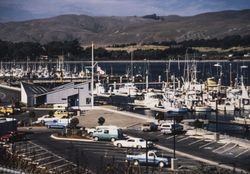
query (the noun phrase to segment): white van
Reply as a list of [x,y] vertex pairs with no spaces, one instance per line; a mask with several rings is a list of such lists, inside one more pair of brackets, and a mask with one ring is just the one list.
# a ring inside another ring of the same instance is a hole
[[163,134],[168,134],[176,132],[182,132],[183,130],[183,126],[177,123],[173,124],[175,123],[167,122],[169,123],[165,123],[161,124],[160,129]]
[[95,131],[94,131],[92,135],[95,141],[102,140],[109,140],[114,141],[122,138],[123,136],[122,130],[115,126],[97,126]]

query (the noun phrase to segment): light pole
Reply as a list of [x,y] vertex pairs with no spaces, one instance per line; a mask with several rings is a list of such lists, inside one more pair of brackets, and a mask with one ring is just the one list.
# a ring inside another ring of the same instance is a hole
[[230,64],[230,87],[232,87],[232,64],[230,62],[229,66]]
[[215,140],[217,141],[219,140],[218,127],[218,103],[219,95],[221,87],[222,70],[222,65],[221,65],[218,63],[213,65],[216,67],[219,67],[220,69],[220,78],[218,84],[217,92],[216,105],[216,127]]
[[243,109],[244,112],[245,98],[248,98],[248,94],[246,89],[245,91],[244,83],[243,70],[244,69],[248,68],[248,66],[242,65],[244,66],[240,66],[241,72],[241,80],[242,92],[242,96],[240,100],[240,107],[244,108]]
[[94,104],[94,96],[93,92],[94,88],[94,44],[92,41],[92,60],[91,58],[92,69],[91,84],[91,107],[93,110]]

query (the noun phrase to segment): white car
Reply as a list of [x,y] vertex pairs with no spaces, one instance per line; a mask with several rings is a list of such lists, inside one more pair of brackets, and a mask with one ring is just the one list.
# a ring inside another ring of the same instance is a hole
[[[125,140],[118,140],[113,142],[114,145],[118,147],[125,147],[138,148],[138,149],[142,148],[146,148],[146,140],[145,140],[141,138],[135,138],[131,137]],[[152,147],[153,145],[154,144],[150,141],[147,141],[147,143],[148,147]]]
[[43,116],[38,118],[38,120],[34,123],[40,123],[45,124],[43,123],[49,122],[60,119],[53,116],[45,115]]

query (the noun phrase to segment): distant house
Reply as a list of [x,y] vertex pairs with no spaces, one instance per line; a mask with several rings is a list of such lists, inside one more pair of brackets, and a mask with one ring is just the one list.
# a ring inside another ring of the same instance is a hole
[[82,83],[77,84],[73,83],[69,83],[64,85],[59,86],[55,88],[48,90],[42,87],[33,85],[34,86],[29,86],[26,84],[24,82],[21,86],[21,92],[22,102],[26,103],[29,107],[30,106],[45,104],[63,104],[68,106],[72,106],[85,107],[91,106],[91,87],[90,82],[87,81]]

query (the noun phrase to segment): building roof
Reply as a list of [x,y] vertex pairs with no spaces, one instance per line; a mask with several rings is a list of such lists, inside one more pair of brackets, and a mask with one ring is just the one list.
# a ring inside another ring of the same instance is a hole
[[42,94],[48,92],[48,91],[45,87],[39,86],[33,84],[22,82],[21,81],[21,86],[23,86],[23,88],[27,94],[28,95],[37,95]]
[[40,96],[50,94],[61,91],[68,89],[75,88],[75,89],[80,88],[87,84],[88,82],[89,84],[89,81],[85,81],[85,82],[77,84],[73,83],[69,83],[64,85],[59,86],[55,88],[54,88],[50,91],[45,92],[38,95],[36,96]]

